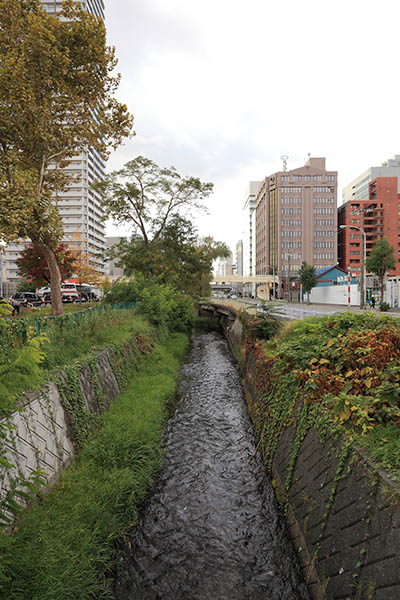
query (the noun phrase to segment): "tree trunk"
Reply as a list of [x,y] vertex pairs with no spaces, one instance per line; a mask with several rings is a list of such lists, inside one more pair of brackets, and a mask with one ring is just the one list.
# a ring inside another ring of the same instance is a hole
[[60,271],[55,254],[51,248],[45,244],[39,243],[41,244],[36,244],[40,249],[42,251],[48,266],[50,274],[51,302],[52,310],[52,315],[55,316],[63,314],[63,306],[61,298],[61,276]]
[[384,299],[384,277],[383,275],[380,279],[381,297],[381,303],[383,303]]

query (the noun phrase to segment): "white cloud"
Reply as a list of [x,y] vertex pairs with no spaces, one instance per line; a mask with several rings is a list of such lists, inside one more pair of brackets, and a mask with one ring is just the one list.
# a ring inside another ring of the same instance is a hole
[[243,193],[248,180],[258,180],[280,168],[280,155],[289,154],[289,168],[303,165],[309,151],[313,156],[326,156],[328,168],[338,170],[342,186],[370,166],[400,152],[398,108],[399,85],[398,72],[398,26],[400,10],[397,0],[382,0],[378,5],[375,0],[308,0],[304,1],[228,0],[106,0],[106,21],[110,43],[116,46],[122,78],[119,95],[135,116],[136,137],[115,153],[109,163],[111,169],[119,168],[131,158],[141,153],[166,166],[174,165],[182,174],[192,174],[215,182],[215,193],[210,201],[211,215],[198,221],[201,231],[234,245],[241,231]]

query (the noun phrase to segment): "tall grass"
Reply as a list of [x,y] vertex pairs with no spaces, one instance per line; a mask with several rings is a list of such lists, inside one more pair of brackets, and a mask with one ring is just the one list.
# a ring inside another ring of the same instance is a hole
[[187,334],[172,334],[162,345],[157,344],[153,352],[142,364],[138,373],[125,390],[104,415],[103,427],[94,438],[87,442],[71,467],[66,470],[55,488],[27,511],[16,531],[1,551],[4,577],[0,584],[1,597],[10,600],[78,600],[112,598],[107,578],[115,556],[116,541],[129,532],[134,526],[155,474],[161,466],[163,454],[162,444],[164,423],[167,417],[168,404],[175,394],[180,365],[188,340]]

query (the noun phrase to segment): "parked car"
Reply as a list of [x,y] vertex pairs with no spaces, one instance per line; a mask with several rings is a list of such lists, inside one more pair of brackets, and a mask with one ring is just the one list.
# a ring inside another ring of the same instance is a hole
[[40,306],[42,303],[42,298],[38,294],[30,292],[18,292],[12,296],[9,300],[10,304],[15,308],[19,308],[22,306]]
[[70,303],[79,302],[79,294],[80,293],[71,291],[67,292],[62,291],[61,294],[62,302],[65,303]]

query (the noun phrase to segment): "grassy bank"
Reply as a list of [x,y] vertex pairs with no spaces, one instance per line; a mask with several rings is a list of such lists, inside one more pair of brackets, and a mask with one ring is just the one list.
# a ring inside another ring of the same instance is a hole
[[139,371],[123,393],[103,416],[103,426],[93,439],[88,440],[70,468],[66,470],[56,487],[26,512],[12,537],[3,538],[2,560],[3,576],[0,586],[1,596],[10,600],[69,600],[110,598],[107,575],[115,557],[115,542],[134,527],[140,507],[162,462],[163,427],[167,416],[167,405],[174,396],[179,375],[180,363],[188,343],[187,334],[172,334],[149,355],[141,365]]
[[247,332],[244,344],[245,353],[253,353],[256,367],[256,383],[259,401],[250,404],[250,410],[265,453],[267,464],[271,465],[272,458],[282,432],[293,422],[296,403],[301,409],[297,417],[299,434],[304,436],[310,427],[342,434],[352,443],[367,448],[374,460],[394,472],[394,477],[400,477],[400,440],[398,430],[400,422],[400,323],[388,317],[371,314],[347,314],[311,318],[282,325],[279,332],[267,341],[260,339],[258,333],[269,337],[271,326],[267,315],[265,324],[258,319],[247,318]]
[[[44,331],[44,335],[37,337],[37,328],[27,320],[20,319],[21,331],[17,331],[14,337],[6,336],[0,350],[0,405],[4,398],[12,398],[17,397],[29,389],[38,388],[47,378],[51,378],[54,370],[81,360],[94,350],[98,350],[127,341],[136,335],[154,335],[154,328],[143,315],[139,314],[133,309],[116,310],[111,308],[106,310],[89,311],[79,314],[79,319],[61,317],[62,321],[52,323]],[[37,353],[38,347],[34,345],[39,343],[41,355]],[[40,371],[36,366],[40,361]]]

